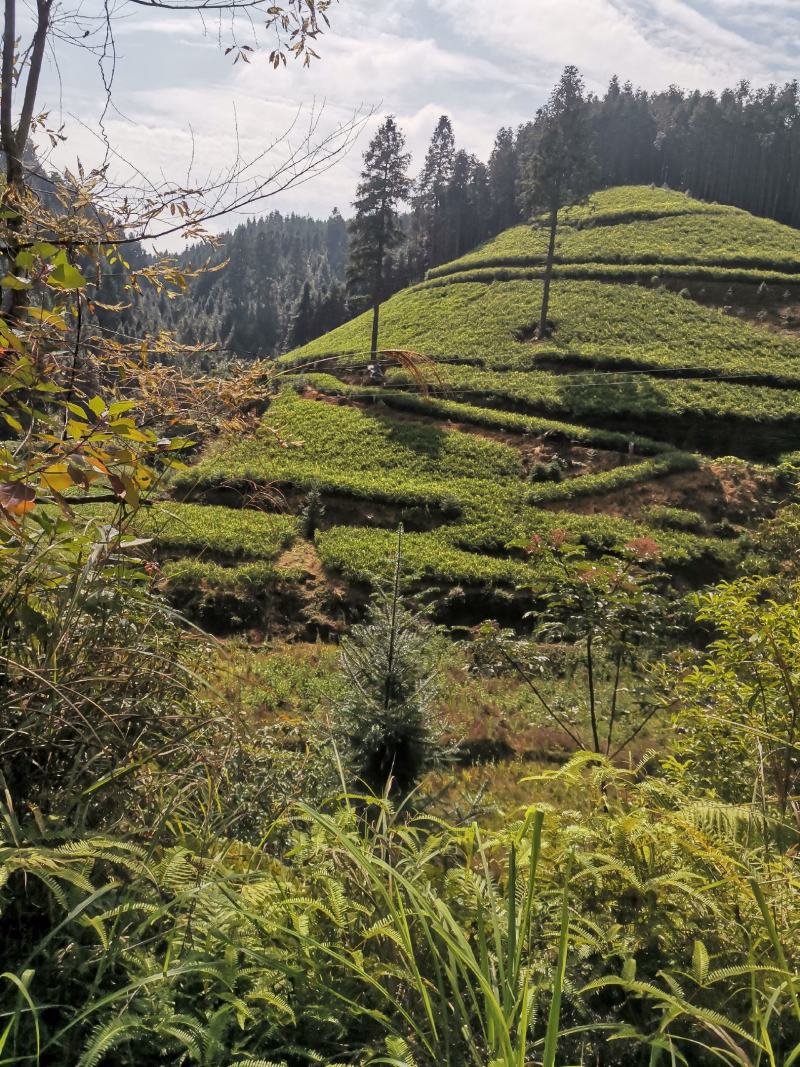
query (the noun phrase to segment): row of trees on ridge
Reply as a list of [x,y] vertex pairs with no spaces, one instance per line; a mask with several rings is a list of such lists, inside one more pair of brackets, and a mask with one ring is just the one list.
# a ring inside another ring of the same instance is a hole
[[[656,183],[687,191],[706,200],[730,203],[792,225],[800,225],[800,88],[797,81],[754,91],[746,81],[720,94],[683,91],[673,86],[665,92],[649,94],[613,77],[603,98],[587,93],[577,68],[569,66],[534,120],[514,131],[505,127],[498,132],[488,165],[456,147],[452,124],[446,114],[438,120],[421,172],[414,183],[408,182],[405,142],[392,116],[379,128],[367,153],[350,230],[353,241],[349,286],[351,294],[361,294],[376,308],[393,290],[423,277],[425,270],[459,256],[492,235],[537,215],[543,216],[550,235],[538,336],[548,333],[547,313],[559,208],[598,188],[631,183]],[[408,202],[411,211],[403,228],[400,210]],[[380,267],[375,254],[382,249]]]
[[614,77],[604,95],[586,94],[576,69],[569,67],[546,106],[520,128],[501,127],[486,163],[458,146],[450,117],[443,115],[438,121],[419,173],[412,181],[403,134],[394,120],[384,123],[371,144],[355,204],[352,253],[349,257],[347,225],[337,210],[325,222],[271,214],[222,236],[218,246],[199,246],[178,258],[182,267],[202,260],[230,264],[218,273],[203,275],[190,285],[189,300],[179,303],[150,298],[131,310],[123,327],[134,336],[166,328],[188,344],[210,344],[241,357],[267,356],[293,348],[327,332],[374,303],[375,256],[363,242],[377,239],[374,222],[364,223],[375,207],[374,188],[382,181],[381,158],[388,152],[406,163],[393,177],[402,179],[383,259],[381,299],[421,279],[429,268],[457,257],[508,227],[527,221],[535,210],[552,222],[550,197],[542,186],[547,157],[563,151],[574,160],[555,200],[618,184],[665,184],[708,200],[730,203],[792,225],[800,225],[800,91],[796,82],[754,90],[745,82],[718,95],[677,89],[650,94]]

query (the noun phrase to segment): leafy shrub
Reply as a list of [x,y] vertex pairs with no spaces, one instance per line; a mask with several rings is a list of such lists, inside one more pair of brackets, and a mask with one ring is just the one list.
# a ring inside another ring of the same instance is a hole
[[563,475],[563,471],[561,465],[555,460],[547,463],[541,462],[534,463],[530,468],[528,474],[529,481],[534,482],[561,482]]
[[795,664],[797,635],[800,630],[796,583],[789,585],[784,598],[765,599],[772,584],[765,578],[751,578],[720,586],[698,596],[699,619],[711,625],[719,636],[692,670],[682,675],[673,694],[677,706],[676,723],[680,728],[675,747],[677,759],[684,761],[683,773],[706,793],[735,804],[748,804],[755,795],[782,820],[793,820],[795,836],[800,830],[795,798],[800,788],[800,718],[798,711]]
[[182,623],[152,589],[144,568],[126,555],[127,540],[115,528],[91,520],[81,525],[41,513],[36,518],[38,534],[29,533],[24,548],[13,558],[0,558],[0,693],[3,703],[5,728],[0,739],[0,770],[20,812],[32,810],[71,819],[74,825],[109,826],[140,808],[150,809],[150,797],[141,788],[139,769],[149,762],[149,775],[181,773],[182,767],[208,759],[207,740],[220,720],[195,694],[195,658],[184,645]]

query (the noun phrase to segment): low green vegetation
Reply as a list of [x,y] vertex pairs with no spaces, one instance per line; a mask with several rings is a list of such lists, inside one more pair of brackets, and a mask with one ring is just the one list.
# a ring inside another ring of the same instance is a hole
[[[767,291],[762,290],[761,300],[782,298],[788,287],[800,286],[800,273],[755,268],[721,266],[717,265],[660,263],[656,264],[594,261],[578,262],[555,262],[553,269],[553,278],[565,279],[644,284],[656,289],[677,283],[692,287],[688,295],[702,300],[710,295],[705,283],[715,283],[727,287],[722,293],[732,300],[737,295],[734,286],[767,287]],[[539,280],[544,277],[545,267],[535,263],[524,266],[512,263],[501,265],[496,263],[480,266],[465,265],[462,269],[433,274],[428,281],[419,284],[424,289],[437,289],[454,282],[465,283],[474,282],[487,283],[521,280]]]
[[230,567],[198,560],[183,560],[166,564],[164,571],[167,597],[176,608],[211,632],[243,630],[263,624],[266,617],[268,598],[273,594],[280,574],[268,563],[253,563]]
[[[539,254],[531,227],[513,229],[428,282],[394,296],[381,308],[381,348],[422,353],[427,362],[388,371],[383,385],[363,381],[371,320],[363,316],[283,358],[278,380],[291,387],[274,399],[256,436],[213,444],[199,463],[172,480],[176,496],[232,506],[230,515],[202,531],[213,559],[276,559],[271,547],[258,552],[239,514],[255,494],[274,494],[273,506],[310,516],[300,524],[304,539],[315,542],[325,572],[361,582],[386,571],[391,532],[402,521],[410,537],[407,563],[414,580],[456,584],[526,584],[533,565],[524,555],[531,538],[560,529],[593,552],[621,552],[637,538],[658,542],[663,567],[696,579],[707,566],[713,574],[730,573],[743,546],[737,528],[679,514],[668,497],[680,474],[703,469],[702,452],[772,459],[791,448],[800,426],[800,343],[661,288],[657,280],[669,271],[715,273],[761,271],[769,262],[794,263],[797,239],[788,228],[664,190],[638,187],[604,191],[565,212],[560,238],[571,268],[635,272],[645,286],[556,277],[550,308],[555,333],[542,344],[530,339],[541,294],[539,282],[515,277],[503,262]],[[487,252],[490,271],[510,271],[509,281],[464,273]],[[603,501],[611,493],[631,519],[603,514]]]
[[707,532],[708,524],[704,517],[696,511],[660,505],[654,505],[645,509],[644,515],[648,522],[657,528],[681,530],[693,532],[700,534]]
[[[450,584],[497,584],[527,587],[540,575],[537,563],[507,557],[509,546],[516,547],[518,553],[534,539],[560,533],[593,552],[625,552],[628,545],[644,540],[656,546],[659,563],[672,569],[702,575],[728,570],[736,562],[736,545],[673,530],[657,530],[644,524],[603,515],[585,516],[564,512],[544,512],[531,508],[515,515],[500,513],[475,517],[473,521],[429,533],[405,535],[405,562],[407,578]],[[376,576],[388,577],[392,564],[393,531],[377,529],[337,526],[318,534],[315,542],[324,565],[357,581],[369,582]]]
[[[541,510],[542,505],[568,506],[570,501],[640,484],[699,466],[698,457],[669,451],[644,460],[621,462],[608,470],[571,477],[557,482],[533,482],[523,473],[521,453],[509,444],[419,421],[396,421],[382,409],[334,406],[300,397],[288,389],[273,403],[259,438],[242,443],[220,444],[206,460],[176,478],[177,490],[216,494],[226,487],[282,486],[284,491],[320,491],[333,499],[359,501],[367,513],[366,524],[347,526],[328,514],[316,539],[323,565],[359,581],[385,572],[394,528],[402,521],[410,528],[406,559],[410,577],[458,583],[525,583],[531,573],[527,565],[506,557],[510,546],[522,549],[533,534],[562,526],[583,543],[620,550],[632,539],[656,535],[646,524]],[[732,547],[672,531],[658,533],[665,563],[683,568],[702,558],[715,557],[721,564],[730,562]],[[245,541],[236,546],[237,511],[231,510],[229,555],[246,556]],[[389,512],[370,511],[370,507],[391,506]]]
[[[677,265],[712,265],[725,268],[741,267],[796,274],[800,268],[800,237],[796,230],[767,219],[760,219],[736,208],[708,205],[707,210],[687,211],[688,198],[676,193],[667,193],[667,199],[676,213],[657,216],[632,212],[617,216],[604,212],[602,192],[593,197],[582,211],[566,211],[557,241],[556,255],[560,263],[571,264],[583,263]],[[547,235],[543,227],[521,226],[506,231],[458,260],[433,269],[428,276],[437,277],[465,270],[486,267],[528,266],[543,262],[547,248]],[[652,190],[641,192],[642,203],[655,196]],[[634,204],[637,194],[631,190]]]
[[233,559],[273,560],[284,550],[290,547],[297,535],[297,518],[291,515],[272,514],[261,511],[170,502],[162,502],[140,512],[136,524],[137,531],[143,536],[152,536],[158,548],[166,552],[191,553],[195,557],[209,556]]
[[[442,362],[453,356],[479,361],[487,367],[532,367],[537,360],[557,358],[582,361],[594,365],[662,369],[689,375],[734,376],[779,385],[800,383],[800,342],[792,337],[781,337],[724,315],[721,310],[701,306],[666,291],[593,282],[565,281],[554,287],[550,313],[557,330],[544,346],[524,340],[540,297],[538,282],[518,281],[484,283],[455,281],[435,288],[420,287],[398,294],[384,307],[382,342],[386,348],[411,348]],[[362,316],[286,358],[288,363],[301,367],[332,353],[361,353],[361,364],[369,346],[368,321]]]
[[[8,930],[2,995],[8,1059],[122,1067],[206,1059],[211,1065],[314,1062],[516,1066],[531,1056],[550,1066],[594,1059],[616,1067],[647,1067],[661,1049],[701,1067],[719,1062],[719,1042],[790,1064],[800,1041],[796,933],[800,925],[792,801],[798,786],[790,659],[796,651],[798,589],[761,578],[708,590],[694,609],[720,636],[701,653],[673,647],[677,616],[642,565],[652,545],[638,544],[625,559],[590,559],[557,536],[535,549],[553,579],[528,637],[486,626],[461,650],[397,598],[397,582],[338,652],[311,649],[259,665],[252,650],[215,655],[201,637],[188,644],[178,623],[127,566],[113,572],[79,563],[85,585],[77,601],[70,583],[57,590],[69,599],[82,640],[66,643],[57,687],[41,669],[39,643],[15,632],[5,685],[13,737],[25,732],[46,700],[48,731],[9,761],[5,744],[0,918]],[[525,688],[530,700],[514,714],[541,747],[554,735],[576,752],[544,767],[529,760],[505,766],[505,811],[495,799],[447,790],[448,761],[470,749],[448,734],[447,700],[478,700],[471,722]],[[611,758],[616,743],[627,753],[668,729],[673,717],[677,740],[666,750],[621,767]],[[44,797],[48,821],[10,798]],[[389,565],[398,573],[397,534],[387,532]],[[61,614],[52,594],[35,611]],[[39,626],[33,614],[19,613],[20,626]],[[49,748],[47,771],[36,759]]]
[[421,423],[404,423],[348,407],[332,407],[303,400],[287,390],[271,406],[264,429],[256,439],[217,447],[205,460],[176,479],[176,487],[182,491],[210,484],[296,481],[300,484],[344,488],[349,482],[354,493],[380,482],[379,498],[396,499],[402,495],[402,485],[409,486],[408,499],[425,495],[424,487],[415,492],[413,486],[438,486],[439,497],[458,495],[447,491],[447,486],[469,478],[506,480],[521,476],[519,454],[509,446],[472,435],[444,430]]
[[490,430],[531,435],[544,435],[591,447],[626,452],[632,440],[637,454],[655,454],[670,450],[670,446],[636,434],[608,431],[589,426],[521,414],[513,411],[493,409],[460,402],[429,392],[425,395],[409,392],[350,385],[342,382],[331,374],[303,374],[299,381],[331,396],[341,396],[377,404],[385,408],[413,412],[423,416],[435,416],[452,422],[485,427]]
[[[508,586],[529,583],[534,575],[531,568],[522,562],[488,556],[458,548],[441,532],[427,534],[406,534],[404,538],[404,573],[409,580],[463,584],[504,584]],[[393,552],[397,537],[395,531],[338,526],[317,535],[317,547],[323,564],[355,580],[372,582],[376,576],[386,578],[390,577],[394,565]]]
[[[749,423],[752,433],[765,426],[768,432],[763,449],[774,454],[796,434],[800,412],[800,393],[737,383],[661,378],[645,374],[604,373],[590,375],[549,373],[541,371],[491,371],[457,365],[449,365],[440,369],[440,386],[452,395],[501,407],[515,405],[548,415],[569,415],[589,421],[642,428],[648,426],[660,436],[680,441],[695,438],[712,447],[715,433],[723,451],[736,451],[736,438],[730,442],[724,437],[724,425],[727,420],[741,427]],[[408,376],[398,371],[393,379],[408,385]],[[739,446],[752,446],[754,442],[746,439]]]
[[604,225],[613,225],[630,220],[666,218],[685,215],[713,215],[728,209],[716,204],[711,204],[673,190],[649,185],[628,185],[603,189],[594,193],[582,203],[570,205],[563,210],[564,221],[569,225],[581,226]]
[[678,452],[674,452],[641,462],[624,465],[596,474],[580,476],[553,484],[537,486],[528,494],[528,503],[539,504],[564,501],[587,495],[600,495],[678,472],[696,470],[701,463],[696,456]]

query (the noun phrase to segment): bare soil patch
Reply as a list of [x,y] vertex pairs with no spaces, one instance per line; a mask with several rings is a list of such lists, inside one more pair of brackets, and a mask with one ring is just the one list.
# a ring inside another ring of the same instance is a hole
[[583,496],[567,502],[557,502],[541,505],[547,510],[566,510],[583,515],[602,514],[637,520],[642,520],[644,509],[655,505],[696,511],[711,524],[727,520],[735,524],[748,525],[773,514],[777,506],[774,476],[770,471],[737,463],[711,462],[696,471],[675,473],[651,481],[630,486],[597,496]]

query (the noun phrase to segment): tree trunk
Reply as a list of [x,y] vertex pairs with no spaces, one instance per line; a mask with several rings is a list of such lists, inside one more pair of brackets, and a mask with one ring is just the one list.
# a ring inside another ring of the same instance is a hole
[[539,339],[542,340],[548,336],[548,319],[550,290],[554,260],[558,218],[558,207],[553,207],[550,212],[548,253],[545,272],[542,305],[539,326]]
[[373,320],[372,329],[371,352],[371,358],[373,362],[376,360],[378,350],[379,328],[380,302],[380,295],[376,294],[373,305]]
[[[27,73],[22,103],[16,129],[13,124],[16,36],[16,0],[5,0],[2,58],[0,73],[0,146],[6,158],[6,188],[3,200],[3,208],[23,212],[26,187],[23,160],[35,108],[44,54],[49,31],[52,0],[36,0],[37,24],[32,38],[27,60]],[[9,271],[13,271],[15,258],[20,249],[19,233],[22,227],[21,214],[8,220],[5,254]],[[8,313],[12,319],[17,317],[19,307],[28,301],[28,294],[21,290],[10,290],[8,296]]]
[[381,239],[377,250],[373,291],[373,317],[371,347],[371,360],[375,362],[378,350],[380,305],[382,300],[384,284],[384,241]]

